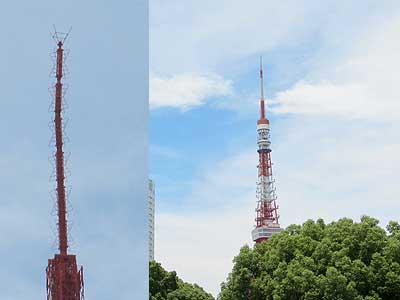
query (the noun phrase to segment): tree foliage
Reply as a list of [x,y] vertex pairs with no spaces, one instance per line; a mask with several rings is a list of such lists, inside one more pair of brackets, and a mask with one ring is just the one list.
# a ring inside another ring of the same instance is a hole
[[358,223],[346,218],[326,225],[322,219],[315,221],[310,220],[301,225],[292,225],[280,233],[271,237],[268,241],[258,244],[252,249],[246,246],[241,249],[239,255],[234,258],[234,266],[225,283],[221,284],[220,300],[317,300],[391,300],[400,299],[400,224],[392,221],[387,227],[387,232],[378,225],[378,220],[365,216]]
[[206,293],[202,288],[195,284],[190,284],[182,281],[177,275],[175,271],[169,272],[162,268],[161,264],[154,261],[150,262],[149,276],[150,280],[149,282],[150,300],[214,300],[211,294]]

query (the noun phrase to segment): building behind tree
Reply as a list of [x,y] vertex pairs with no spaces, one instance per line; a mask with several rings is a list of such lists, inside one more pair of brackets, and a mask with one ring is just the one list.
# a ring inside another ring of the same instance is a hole
[[155,188],[153,180],[149,179],[149,191],[148,195],[149,201],[148,205],[149,209],[148,208],[149,218],[149,257],[150,261],[154,260],[154,233],[155,227],[154,229],[155,223]]

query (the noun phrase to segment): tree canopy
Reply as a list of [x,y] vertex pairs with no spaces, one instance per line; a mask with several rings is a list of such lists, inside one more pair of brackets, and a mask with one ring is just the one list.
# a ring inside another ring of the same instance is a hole
[[234,258],[234,266],[226,281],[221,285],[220,300],[315,300],[319,299],[330,300],[390,300],[400,299],[400,224],[392,221],[387,227],[387,231],[378,226],[378,220],[365,216],[358,223],[346,218],[326,225],[322,219],[316,221],[310,220],[301,225],[292,225],[279,234],[272,236],[269,240],[256,245],[252,249],[246,245],[241,249],[238,256]]
[[214,300],[211,294],[206,293],[202,288],[195,284],[190,284],[182,281],[177,275],[175,271],[169,272],[162,268],[161,264],[152,260],[150,263],[149,276],[150,280],[149,284],[150,296],[150,300]]

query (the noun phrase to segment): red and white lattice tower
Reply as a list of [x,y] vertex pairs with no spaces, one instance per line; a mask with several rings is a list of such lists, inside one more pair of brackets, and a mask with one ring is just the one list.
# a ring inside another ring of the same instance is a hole
[[279,217],[278,212],[278,208],[276,204],[276,192],[272,172],[271,152],[270,131],[270,123],[265,114],[265,104],[263,86],[263,80],[262,61],[260,58],[260,87],[261,91],[260,106],[260,117],[257,123],[257,138],[259,159],[258,170],[257,195],[256,222],[255,228],[252,231],[252,238],[255,243],[259,243],[270,238],[273,234],[278,233],[282,230],[278,221]]
[[64,53],[63,44],[67,36],[56,32],[54,36],[57,44],[55,72],[56,81],[54,87],[54,121],[55,147],[55,160],[57,219],[59,253],[55,254],[54,258],[48,260],[48,265],[46,270],[47,280],[47,300],[84,300],[83,285],[83,271],[82,267],[78,268],[76,261],[76,256],[68,253],[68,242],[67,211],[65,179],[65,162],[63,148],[63,127],[64,127],[62,110],[63,106],[63,87],[62,78],[64,74]]

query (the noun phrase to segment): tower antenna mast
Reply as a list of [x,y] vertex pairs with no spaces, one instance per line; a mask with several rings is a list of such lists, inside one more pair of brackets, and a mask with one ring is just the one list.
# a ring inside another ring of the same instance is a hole
[[262,61],[262,56],[260,56],[260,72],[259,70],[260,76],[260,119],[265,119],[265,102],[264,95],[263,78]]
[[46,270],[47,280],[47,300],[84,300],[84,294],[83,267],[78,268],[75,255],[68,254],[68,235],[66,199],[65,174],[65,164],[63,148],[64,143],[63,138],[63,86],[62,79],[64,75],[64,63],[65,59],[63,46],[66,39],[70,33],[63,33],[55,31],[53,38],[57,44],[56,56],[55,75],[56,81],[54,85],[55,93],[54,112],[55,156],[56,192],[57,206],[58,247],[60,252],[55,254],[54,258],[48,260],[48,265]]

